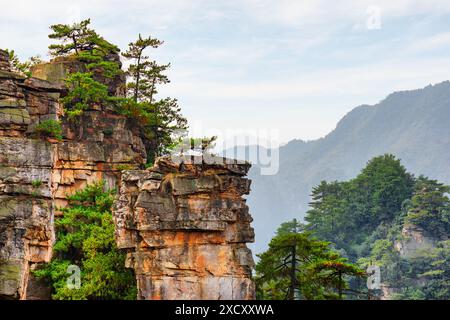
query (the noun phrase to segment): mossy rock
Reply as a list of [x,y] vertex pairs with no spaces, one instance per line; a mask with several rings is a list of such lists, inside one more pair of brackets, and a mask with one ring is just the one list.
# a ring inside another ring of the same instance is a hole
[[14,298],[18,298],[18,289],[20,284],[22,271],[21,262],[19,261],[0,261],[0,296],[4,296]]
[[29,124],[31,121],[30,115],[26,109],[12,108],[0,108],[0,124]]
[[26,103],[25,100],[21,99],[9,98],[5,99],[0,99],[0,106],[1,108],[8,107],[26,107]]
[[49,63],[45,63],[34,66],[31,70],[33,77],[51,82],[52,83],[56,83],[64,85],[68,74],[72,72],[82,72],[86,71],[84,65],[80,62],[76,60],[66,58],[60,61],[56,60]]

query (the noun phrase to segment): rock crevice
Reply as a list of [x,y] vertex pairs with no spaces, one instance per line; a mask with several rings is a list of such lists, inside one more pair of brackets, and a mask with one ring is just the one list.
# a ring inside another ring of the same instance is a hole
[[[49,298],[48,289],[40,285],[29,271],[51,259],[53,242],[55,237],[53,227],[54,216],[59,214],[58,208],[66,205],[68,196],[90,183],[104,179],[109,187],[117,187],[122,165],[131,168],[140,168],[145,162],[145,148],[135,127],[127,118],[118,115],[106,107],[86,111],[78,121],[69,121],[63,117],[64,111],[58,99],[66,92],[63,80],[67,73],[81,67],[74,62],[68,63],[64,60],[60,59],[35,67],[31,79],[12,71],[7,52],[0,49],[0,298],[21,299],[36,299]],[[59,141],[39,137],[35,131],[37,124],[50,119],[61,121],[64,139]],[[124,78],[107,84],[112,92],[121,92],[124,85]]]
[[[245,244],[254,240],[253,230],[250,225],[252,219],[242,196],[249,193],[250,181],[244,177],[251,166],[246,162],[226,161],[222,158],[178,158],[179,163],[170,158],[160,158],[153,167],[147,170],[139,170],[146,161],[145,148],[138,129],[131,120],[116,113],[109,106],[95,107],[86,111],[75,121],[66,120],[60,97],[67,93],[63,79],[71,72],[83,70],[76,60],[59,58],[33,68],[33,77],[27,78],[11,70],[7,52],[0,50],[0,299],[50,299],[50,290],[33,277],[31,270],[51,260],[55,238],[54,217],[62,213],[57,209],[66,205],[68,196],[96,181],[104,180],[109,188],[119,187],[120,192],[116,201],[114,214],[118,247],[128,252],[127,266],[135,270],[140,299],[253,299],[255,293],[251,273],[253,266],[252,254]],[[37,124],[50,119],[61,121],[63,140],[40,138],[36,131]],[[122,96],[125,85],[123,75],[105,82],[111,94]]]
[[135,270],[138,286],[138,299],[254,299],[254,285],[251,279],[251,271],[253,267],[253,258],[245,243],[254,242],[254,234],[250,224],[252,219],[242,196],[249,193],[250,181],[244,177],[250,167],[248,163],[221,158],[215,158],[212,165],[191,157],[172,159],[168,157],[158,159],[155,165],[147,170],[124,171],[119,193],[114,212],[119,247],[128,250],[127,265]]

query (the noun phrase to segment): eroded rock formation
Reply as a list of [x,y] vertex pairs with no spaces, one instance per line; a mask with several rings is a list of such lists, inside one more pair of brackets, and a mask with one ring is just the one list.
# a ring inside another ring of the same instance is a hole
[[[60,97],[65,91],[62,79],[70,72],[80,68],[72,61],[57,60],[50,63],[38,66],[32,71],[37,78],[26,78],[12,71],[5,51],[0,51],[0,297],[29,299],[38,298],[48,298],[47,292],[28,272],[40,263],[48,262],[51,257],[54,238],[53,219],[58,212],[57,208],[65,205],[67,196],[82,188],[89,183],[104,179],[110,187],[118,186],[120,171],[124,168],[139,168],[145,161],[145,148],[134,125],[127,119],[106,108],[97,107],[85,112],[78,121],[67,121],[63,116],[63,109],[59,102]],[[37,124],[48,119],[62,120],[64,141],[46,140],[38,137],[35,129]],[[119,78],[107,83],[111,91],[118,94],[123,91],[124,79]]]
[[37,263],[48,262],[51,256],[51,247],[54,236],[52,223],[54,208],[52,200],[52,169],[55,157],[55,145],[32,136],[33,128],[42,119],[57,119],[58,100],[61,88],[45,81],[34,79],[26,79],[18,74],[11,71],[7,53],[0,50],[0,235],[0,297],[17,298],[25,296],[25,288],[28,282],[29,269]]
[[[145,162],[145,148],[137,128],[131,120],[117,114],[107,106],[94,106],[75,121],[67,120],[59,100],[66,92],[63,79],[71,72],[84,70],[74,59],[58,59],[33,68],[33,77],[27,78],[11,70],[7,52],[0,50],[0,298],[19,299],[41,299],[50,297],[50,290],[32,276],[31,270],[51,259],[54,240],[54,217],[60,213],[58,209],[67,204],[67,196],[95,181],[105,180],[109,187],[120,187],[115,213],[118,246],[128,251],[127,265],[135,270],[138,282],[140,299],[254,299],[254,285],[251,279],[252,255],[245,243],[253,241],[254,236],[248,209],[242,196],[249,192],[250,181],[244,178],[249,168],[249,163],[232,162],[224,164],[221,157],[211,163],[195,158],[183,158],[181,163],[172,162],[169,158],[161,158],[150,170],[138,170]],[[63,140],[40,138],[36,131],[36,125],[50,119],[62,121]],[[111,94],[121,95],[125,92],[123,74],[113,79],[103,79],[96,74],[97,80],[107,84]]]
[[252,220],[242,195],[249,193],[250,180],[244,178],[250,166],[248,163],[232,161],[221,158],[209,158],[207,163],[196,157],[185,157],[172,161],[169,157],[157,159],[156,165],[147,170],[125,171],[122,176],[122,182],[114,213],[118,243],[119,247],[128,250],[127,263],[136,273],[139,299],[253,299],[255,293],[251,275],[253,264],[252,254],[245,244],[254,240],[254,234],[250,224]]

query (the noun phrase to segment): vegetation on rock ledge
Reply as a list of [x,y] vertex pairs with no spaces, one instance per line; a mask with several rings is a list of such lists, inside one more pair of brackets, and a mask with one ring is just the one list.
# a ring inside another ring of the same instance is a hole
[[[89,186],[69,197],[69,205],[62,209],[64,216],[55,220],[56,233],[57,233],[53,260],[42,268],[34,272],[37,277],[45,279],[52,286],[52,298],[60,300],[77,300],[136,299],[136,283],[133,272],[125,267],[125,254],[117,249],[114,236],[114,226],[111,211],[113,199],[113,191],[104,191],[104,183],[98,183]],[[73,288],[66,285],[69,275],[68,268],[73,265],[79,267],[81,271],[80,288]]]

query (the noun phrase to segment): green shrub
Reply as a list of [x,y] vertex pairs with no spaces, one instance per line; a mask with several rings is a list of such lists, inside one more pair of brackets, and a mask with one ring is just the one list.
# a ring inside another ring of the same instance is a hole
[[51,119],[43,121],[36,126],[36,132],[42,137],[51,137],[55,138],[59,140],[62,140],[62,130],[61,123],[56,120]]
[[[34,275],[47,281],[52,286],[52,298],[59,300],[97,300],[136,299],[137,294],[136,281],[133,272],[125,267],[125,260],[126,254],[117,248],[114,235],[114,225],[111,212],[114,191],[104,191],[104,183],[102,182],[91,185],[69,197],[69,205],[62,209],[63,217],[55,220],[56,234],[56,242],[54,246],[54,256],[51,262],[33,273]],[[81,273],[80,284],[79,288],[70,288],[66,283],[71,274],[67,271],[70,265],[79,266]]]
[[132,170],[133,168],[134,167],[128,164],[119,164],[121,165],[117,165],[116,168],[117,170],[121,171],[128,170]]
[[93,75],[90,73],[84,73],[79,72],[75,73],[71,73],[65,80],[70,92],[63,98],[61,100],[63,104],[67,115],[69,119],[73,119],[78,116],[79,116],[86,110],[95,105],[101,105],[109,101],[110,97],[108,95],[108,87],[93,79]]
[[33,187],[37,188],[41,186],[42,185],[42,181],[40,180],[33,180],[31,183]]

